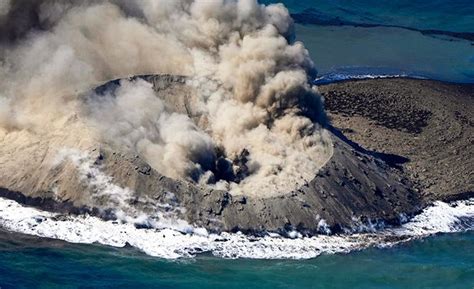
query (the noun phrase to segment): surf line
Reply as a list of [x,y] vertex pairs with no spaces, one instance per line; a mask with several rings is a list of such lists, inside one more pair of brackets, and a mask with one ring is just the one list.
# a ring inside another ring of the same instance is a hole
[[23,206],[12,200],[0,198],[0,227],[9,231],[42,237],[57,239],[72,243],[99,244],[116,247],[132,246],[151,256],[169,259],[188,257],[193,257],[203,252],[209,252],[216,256],[227,258],[286,259],[303,259],[314,258],[322,254],[347,253],[353,251],[375,246],[382,247],[392,246],[399,243],[440,233],[460,232],[474,229],[474,198],[450,203],[439,201],[435,202],[402,226],[383,229],[374,233],[360,233],[348,235],[319,235],[311,237],[304,237],[297,233],[291,235],[295,238],[287,238],[274,233],[261,237],[248,236],[241,233],[232,233],[210,234],[204,229],[197,228],[190,233],[185,233],[171,227],[159,229],[143,229],[135,227],[134,224],[114,221],[105,221],[96,217],[86,215],[82,216],[72,216],[43,211],[35,208]]

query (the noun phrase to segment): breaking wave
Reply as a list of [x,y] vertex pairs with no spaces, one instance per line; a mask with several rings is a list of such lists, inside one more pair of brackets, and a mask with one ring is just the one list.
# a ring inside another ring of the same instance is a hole
[[321,75],[315,78],[312,82],[316,85],[321,85],[338,82],[352,80],[376,79],[395,78],[402,78],[425,79],[430,79],[431,77],[428,78],[422,75],[424,73],[409,72],[401,70],[383,67],[379,68],[373,67],[343,67]]
[[183,231],[183,226],[175,227],[169,223],[163,224],[156,224],[156,228],[139,228],[132,223],[113,221],[105,221],[95,217],[87,216],[71,216],[48,212],[29,207],[22,206],[14,201],[0,198],[0,227],[10,231],[43,237],[63,240],[68,242],[89,244],[94,243],[117,247],[132,246],[151,256],[169,259],[192,257],[205,252],[211,253],[216,256],[227,258],[286,259],[304,259],[313,258],[323,254],[345,253],[370,247],[389,247],[399,243],[440,233],[460,232],[474,229],[474,199],[448,203],[437,201],[402,226],[394,228],[387,228],[374,233],[363,233],[348,235],[320,235],[306,238],[297,232],[290,232],[287,238],[277,234],[270,233],[262,237],[248,236],[241,233],[232,233],[210,234],[205,229],[188,226]]

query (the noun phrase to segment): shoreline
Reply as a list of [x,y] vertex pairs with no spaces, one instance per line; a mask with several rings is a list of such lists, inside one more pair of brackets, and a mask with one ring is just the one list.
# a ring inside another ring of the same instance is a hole
[[289,236],[268,233],[260,236],[250,236],[240,233],[228,233],[214,234],[196,229],[194,232],[184,233],[171,228],[157,229],[138,228],[130,224],[104,220],[88,216],[64,216],[18,205],[16,202],[0,199],[0,210],[5,216],[0,219],[2,239],[16,238],[15,240],[28,239],[39,246],[55,244],[59,246],[66,245],[62,241],[74,244],[96,244],[119,248],[133,247],[149,256],[167,259],[193,258],[207,254],[226,259],[313,259],[319,256],[346,253],[377,247],[389,247],[442,233],[451,233],[462,232],[474,229],[473,224],[469,222],[474,215],[474,199],[452,203],[436,202],[400,227],[387,227],[346,235],[342,234],[305,236],[296,231]]
[[[365,162],[371,158],[384,160],[396,176],[408,179],[401,183],[409,189],[409,202],[421,197],[421,206],[414,210],[409,203],[401,203],[397,196],[401,196],[406,187],[393,187],[394,193],[376,191],[386,185],[376,186],[374,196],[367,189],[361,190],[368,204],[372,207],[371,199],[379,204],[368,211],[368,223],[385,220],[388,224],[400,222],[387,215],[385,219],[377,217],[371,218],[371,214],[393,207],[411,217],[436,200],[457,200],[468,199],[473,196],[474,187],[466,176],[464,178],[458,174],[451,175],[447,178],[442,178],[441,171],[416,158],[417,153],[435,153],[443,152],[443,146],[423,146],[431,140],[425,138],[426,132],[430,133],[439,123],[439,112],[454,107],[445,104],[455,98],[461,101],[461,106],[466,111],[441,119],[447,127],[460,126],[456,128],[462,132],[466,125],[463,120],[473,119],[464,115],[472,106],[472,98],[474,94],[474,85],[461,85],[429,80],[416,80],[403,78],[389,79],[355,80],[319,86],[321,92],[326,99],[326,110],[336,133],[342,135],[344,142],[357,146],[352,148],[366,156]],[[251,234],[260,231],[272,231],[272,227],[277,228],[280,221],[279,210],[270,210],[286,204],[287,216],[299,218],[301,207],[304,211],[312,207],[325,213],[321,218],[328,220],[333,212],[337,213],[347,209],[359,210],[363,214],[366,207],[341,204],[351,193],[350,189],[340,193],[332,187],[334,193],[318,195],[319,189],[311,191],[312,187],[331,179],[346,178],[345,174],[338,173],[338,168],[350,164],[340,155],[325,171],[317,175],[317,179],[310,188],[290,194],[283,199],[277,198],[270,200],[235,199],[224,193],[214,192],[199,202],[195,202],[200,192],[187,186],[176,192],[197,212],[209,206],[217,213],[228,212],[224,217],[230,218],[231,222],[240,225],[232,227]],[[64,202],[48,199],[47,195],[32,197],[28,196],[23,198],[26,204],[49,211],[76,214],[86,213],[100,217],[105,220],[114,218],[113,213],[83,206],[76,206],[71,202]],[[275,224],[260,226],[258,220],[246,220],[239,211],[262,207],[268,216],[257,216]],[[115,162],[123,158],[111,152],[100,152],[100,161],[107,161],[109,157]],[[284,225],[285,231],[298,230],[312,232],[300,224],[292,222],[297,227]],[[460,138],[462,146],[472,135],[472,125],[467,121],[469,132]],[[465,160],[472,159],[472,149],[467,148],[461,156]],[[171,188],[175,182],[158,177],[162,183]],[[446,137],[451,137],[450,130],[435,131],[437,137],[443,137],[442,132],[447,132]],[[420,101],[420,95],[431,95],[432,101]],[[421,144],[410,144],[409,140],[422,138]],[[441,182],[447,183],[450,190],[443,191],[444,186],[436,187]],[[334,233],[338,233],[338,225],[336,220],[331,227]],[[463,169],[472,172],[472,167],[468,162]],[[380,100],[395,100],[395,104],[390,105]],[[153,175],[145,175],[150,182],[157,177]],[[18,193],[10,199],[21,199],[22,194]],[[435,176],[434,193],[430,176]],[[440,97],[439,93],[450,96],[444,100]],[[341,188],[346,188],[348,183],[341,182]],[[308,198],[302,207],[300,203],[303,198]],[[433,161],[439,161],[450,155],[445,155]],[[361,169],[356,166],[351,169],[355,172]],[[414,152],[410,151],[410,145],[414,145]],[[386,113],[396,113],[388,118]],[[373,107],[374,102],[383,105]],[[246,224],[250,230],[246,230],[242,224]],[[381,199],[388,204],[378,203]],[[216,201],[219,207],[212,207]],[[399,140],[393,143],[392,137]],[[139,161],[133,157],[133,163]],[[453,165],[452,159],[448,165]],[[364,113],[358,112],[355,107]],[[308,214],[308,223],[311,227]],[[387,179],[385,184],[390,184]],[[191,197],[186,195],[192,193]]]
[[[363,74],[347,74],[335,72],[329,72],[331,73],[324,74],[317,77],[313,80],[313,84],[319,87],[333,84],[337,84],[349,82],[354,82],[372,80],[391,80],[398,79],[405,80],[426,81],[435,82],[441,84],[446,84],[466,86],[474,86],[474,82],[461,82],[451,81],[436,79],[429,78],[428,76],[418,75],[411,75],[403,73],[397,74],[373,74],[369,73]],[[331,78],[332,75],[340,75],[343,79],[334,79],[324,80],[324,78]],[[322,79],[322,82],[319,81]]]

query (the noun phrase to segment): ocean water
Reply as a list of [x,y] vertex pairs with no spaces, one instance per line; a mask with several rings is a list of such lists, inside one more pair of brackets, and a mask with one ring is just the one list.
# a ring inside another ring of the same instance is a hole
[[251,237],[240,234],[230,234],[212,235],[197,229],[185,233],[174,227],[150,229],[137,228],[131,224],[100,220],[94,217],[66,216],[23,206],[13,201],[0,198],[0,279],[0,288],[473,288],[474,282],[474,199],[450,203],[437,202],[402,226],[375,231],[368,227],[365,232],[350,235],[305,237],[295,234],[293,239],[271,234],[261,237]]
[[8,234],[0,234],[0,285],[3,289],[18,288],[191,288],[362,288],[406,289],[427,288],[457,288],[470,289],[474,287],[474,232],[440,235],[388,248],[374,248],[347,254],[325,255],[311,260],[256,260],[244,259],[232,260],[203,255],[195,259],[169,260],[150,257],[132,248],[118,249],[96,245],[80,245]]
[[[399,75],[425,78],[464,83],[474,83],[474,0],[439,0],[429,1],[413,0],[382,1],[368,0],[355,1],[343,0],[289,0],[282,2],[288,7],[296,22],[296,39],[304,42],[317,66],[320,76],[327,81],[344,79],[350,76],[373,75]],[[282,1],[259,1],[263,3],[276,3]]]
[[[0,288],[271,288],[474,288],[474,200],[451,204],[439,203],[428,209],[401,228],[388,228],[380,232],[371,232],[350,236],[324,236],[304,238],[295,233],[295,240],[274,236],[251,238],[237,234],[214,236],[198,228],[187,234],[173,228],[140,230],[131,225],[106,222],[91,217],[81,218],[65,217],[21,206],[0,198]],[[474,83],[474,0],[397,1],[289,0],[283,2],[288,6],[296,21],[296,38],[305,42],[319,71],[318,84],[349,78],[399,75],[470,83]],[[279,1],[260,1],[266,3]]]

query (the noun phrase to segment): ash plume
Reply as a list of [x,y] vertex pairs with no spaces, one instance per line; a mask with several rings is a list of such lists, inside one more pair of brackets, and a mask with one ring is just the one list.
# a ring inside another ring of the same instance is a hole
[[[259,5],[256,0],[224,1],[159,0],[127,1],[55,1],[3,1],[0,6],[0,111],[0,138],[23,131],[46,138],[54,134],[88,136],[138,154],[162,174],[242,194],[265,196],[289,191],[312,179],[318,170],[332,155],[331,141],[323,126],[325,120],[321,96],[310,83],[315,74],[314,65],[302,43],[293,41],[293,23],[284,5]],[[106,81],[141,74],[166,74],[187,76],[186,85],[195,90],[191,109],[197,113],[195,118],[173,110],[167,103],[155,95],[151,84],[143,80],[122,81],[119,89],[113,94],[102,96],[87,92]],[[78,122],[84,123],[87,132],[74,132],[67,128]]]

